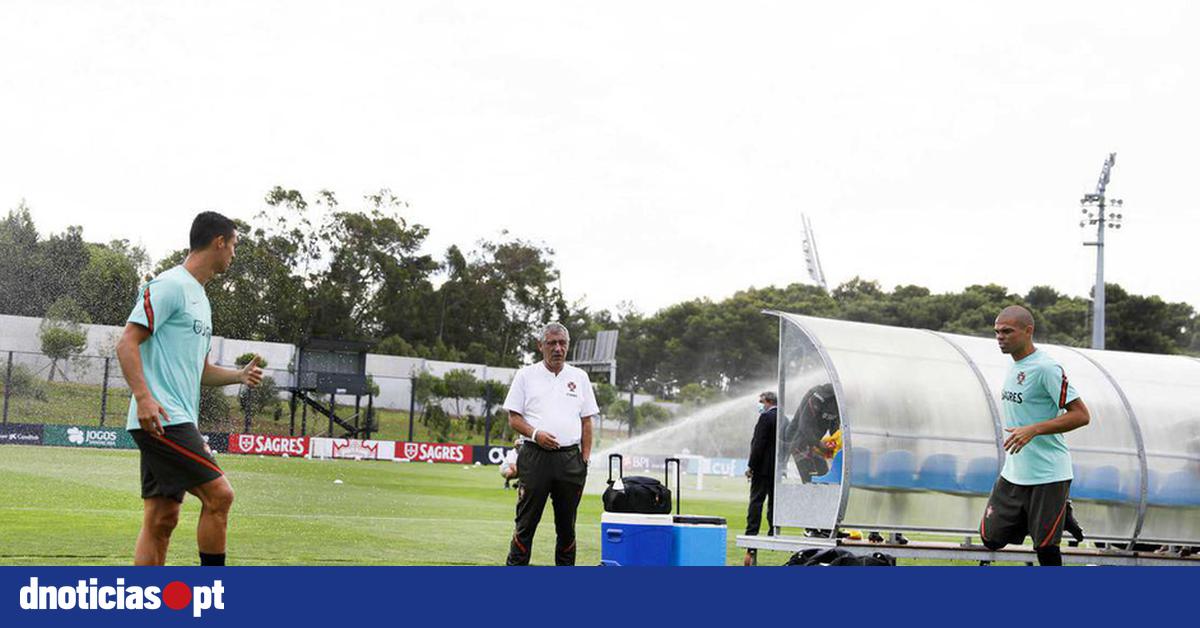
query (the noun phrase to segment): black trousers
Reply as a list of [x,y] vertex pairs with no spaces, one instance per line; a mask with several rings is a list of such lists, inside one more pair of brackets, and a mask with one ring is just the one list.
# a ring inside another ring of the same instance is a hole
[[774,511],[774,478],[770,475],[753,474],[751,478],[750,499],[747,517],[746,535],[758,535],[761,524],[763,501],[767,502],[768,534],[773,533]]
[[521,478],[516,509],[515,528],[506,565],[529,565],[534,537],[548,498],[552,501],[556,530],[555,564],[561,566],[575,565],[576,553],[575,520],[587,475],[587,468],[578,445],[552,451],[527,442],[521,445],[518,454],[518,466]]

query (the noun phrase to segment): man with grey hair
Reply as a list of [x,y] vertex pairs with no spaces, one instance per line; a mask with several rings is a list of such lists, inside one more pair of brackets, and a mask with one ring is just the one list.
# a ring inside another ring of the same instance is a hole
[[[767,504],[768,535],[774,534],[774,490],[776,429],[778,400],[775,391],[765,391],[759,395],[758,402],[759,416],[753,433],[746,475],[750,478],[750,501],[747,516],[746,535],[757,535],[760,531],[763,502]],[[750,566],[756,563],[756,553],[752,549],[747,551],[743,565]]]
[[583,491],[592,444],[592,419],[599,411],[588,373],[565,363],[570,340],[568,330],[560,323],[551,323],[540,329],[538,347],[543,359],[535,364],[520,369],[513,378],[504,406],[509,412],[509,424],[521,437],[518,447],[518,463],[521,478],[516,509],[515,529],[506,561],[508,565],[529,565],[533,539],[548,498],[553,504],[556,533],[555,565],[574,566],[576,554],[575,522],[577,509]]

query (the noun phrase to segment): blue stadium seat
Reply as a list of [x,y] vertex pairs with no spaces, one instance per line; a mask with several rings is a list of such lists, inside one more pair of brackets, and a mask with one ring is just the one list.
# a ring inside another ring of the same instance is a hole
[[916,484],[923,489],[936,491],[959,492],[962,488],[958,480],[957,458],[951,454],[942,453],[928,456],[923,462],[917,476]]
[[1151,500],[1154,504],[1176,506],[1195,506],[1200,505],[1200,475],[1186,470],[1172,473],[1167,476],[1161,487],[1157,492],[1151,493]]
[[844,450],[838,452],[830,462],[829,466],[829,470],[826,474],[812,478],[812,482],[818,484],[829,484],[838,485],[842,480],[842,471]]
[[[1122,474],[1122,480],[1121,491],[1123,499],[1136,504],[1140,499],[1140,472],[1137,468],[1127,473]],[[1152,499],[1158,486],[1159,473],[1152,469],[1148,469],[1148,495]]]
[[898,488],[909,489],[918,487],[915,480],[915,460],[912,452],[905,450],[892,450],[884,453],[871,477],[871,485],[883,488]]
[[968,464],[960,485],[963,491],[988,495],[999,474],[1000,468],[998,460],[994,457],[979,457],[971,460]]
[[1087,499],[1107,501],[1122,501],[1123,497],[1120,488],[1120,472],[1115,466],[1107,465],[1091,469],[1080,467],[1076,470],[1084,470],[1082,477],[1073,481],[1072,493],[1081,499]]
[[870,483],[870,475],[872,459],[872,454],[870,450],[860,446],[853,446],[848,450],[850,451],[851,473],[851,484],[855,486],[868,486]]

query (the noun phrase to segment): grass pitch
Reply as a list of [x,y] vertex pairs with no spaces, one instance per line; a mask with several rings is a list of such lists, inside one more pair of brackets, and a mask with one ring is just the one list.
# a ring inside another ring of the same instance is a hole
[[[503,565],[513,524],[515,491],[505,489],[496,467],[414,463],[333,461],[226,455],[218,457],[236,491],[228,548],[231,565]],[[138,452],[6,445],[0,448],[0,565],[129,565],[141,516]],[[586,493],[578,516],[578,565],[594,565],[600,562],[600,497]],[[168,565],[198,564],[194,530],[200,503],[189,495],[171,545]],[[726,517],[731,525],[727,552],[731,563],[740,563],[741,551],[734,546],[734,537],[744,524],[744,504],[738,502],[685,500],[686,511]],[[533,564],[553,564],[553,514],[548,507],[534,544]],[[765,564],[779,564],[786,560],[784,553],[762,559]]]
[[[232,565],[503,565],[512,531],[516,493],[505,489],[496,467],[417,463],[327,461],[220,454],[218,459],[235,488],[236,499],[231,517],[228,553]],[[130,565],[141,516],[138,451],[0,445],[0,565]],[[740,566],[744,551],[735,546],[735,538],[744,528],[746,483],[739,478],[709,478],[702,493],[693,490],[685,477],[683,512],[727,518],[727,564]],[[577,564],[599,564],[601,497],[593,491],[603,478],[593,476],[579,508]],[[168,565],[186,566],[198,564],[194,530],[199,512],[199,500],[188,496],[169,552]],[[533,547],[533,565],[553,565],[553,514],[548,504]],[[781,565],[789,558],[786,552],[760,551],[760,565]],[[949,561],[904,560],[903,565],[954,564]],[[721,499],[696,498],[704,493]]]

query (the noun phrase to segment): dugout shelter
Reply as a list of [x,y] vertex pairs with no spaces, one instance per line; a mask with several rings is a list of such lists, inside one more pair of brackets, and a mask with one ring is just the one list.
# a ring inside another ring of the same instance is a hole
[[[1014,561],[986,551],[976,539],[984,507],[1004,457],[1001,388],[1012,358],[1000,352],[993,339],[770,312],[779,319],[779,420],[810,421],[814,415],[841,429],[839,451],[824,467],[805,464],[802,444],[794,435],[805,431],[786,424],[776,431],[775,525],[788,528],[841,529],[944,533],[964,538],[960,544],[939,544],[923,554],[919,543],[887,550],[899,555]],[[1200,546],[1200,358],[1102,351],[1037,343],[1060,363],[1091,412],[1091,424],[1066,435],[1075,469],[1071,492],[1076,515],[1090,539],[1106,546],[1102,556],[1076,556],[1074,562],[1146,564],[1151,558],[1132,549],[1148,546]],[[834,541],[786,537],[738,537],[741,547],[796,549]]]

